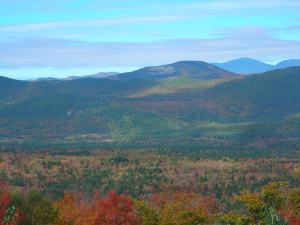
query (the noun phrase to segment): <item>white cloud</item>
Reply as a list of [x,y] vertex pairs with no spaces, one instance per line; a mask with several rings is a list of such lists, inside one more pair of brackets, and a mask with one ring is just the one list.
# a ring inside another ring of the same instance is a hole
[[60,27],[67,27],[69,28],[73,26],[76,27],[95,27],[104,26],[127,25],[141,24],[154,23],[158,23],[173,22],[177,20],[183,19],[187,19],[186,15],[177,16],[171,15],[161,15],[157,14],[155,15],[146,15],[124,16],[114,17],[110,18],[88,19],[61,20],[57,21],[46,22],[34,23],[21,24],[11,25],[6,25],[0,26],[0,32],[25,32],[35,30],[39,30]]
[[300,2],[297,0],[242,0],[244,1],[236,0],[229,0],[225,1],[214,1],[203,3],[189,4],[177,5],[177,7],[195,7],[221,10],[232,9],[253,8],[264,7],[271,7],[271,8],[275,7],[286,6],[295,7],[300,6]]
[[216,61],[225,61],[241,57],[249,57],[264,61],[282,60],[292,58],[300,58],[300,41],[283,40],[270,37],[266,34],[265,36],[261,34],[259,27],[244,27],[229,33],[227,37],[204,39],[178,39],[150,42],[108,42],[94,43],[84,42],[61,39],[43,38],[25,38],[11,37],[3,42],[0,51],[0,64],[3,69],[36,68],[40,67],[71,68],[139,67],[160,65],[182,60],[196,60],[209,62]]
[[[105,4],[100,1],[91,0],[82,8],[74,10],[82,10],[93,11],[111,9],[127,9],[119,13],[113,14],[120,16],[91,19],[73,19],[34,23],[7,25],[0,26],[0,42],[0,67],[14,69],[21,68],[39,68],[44,67],[67,68],[130,67],[139,67],[151,65],[159,65],[184,60],[224,61],[245,56],[265,61],[277,59],[300,58],[300,41],[297,35],[292,35],[297,41],[279,39],[271,36],[272,32],[283,33],[298,32],[300,26],[293,23],[287,23],[284,29],[281,23],[280,28],[266,28],[259,26],[229,27],[220,20],[220,27],[216,28],[218,21],[206,19],[210,27],[201,24],[201,18],[212,18],[227,15],[241,16],[241,21],[245,15],[261,15],[270,20],[276,17],[289,15],[290,10],[296,11],[300,5],[300,0],[244,0],[210,1],[193,4],[177,1],[173,4],[162,7],[164,1],[138,1],[142,4],[132,4],[127,7],[123,0],[113,0]],[[75,1],[67,0],[0,0],[0,3],[18,15],[21,10],[36,12],[64,12],[70,10],[65,4]],[[131,40],[138,35],[140,39],[159,40],[168,36],[169,40],[150,42],[136,42]],[[90,42],[68,40],[62,38],[77,38],[83,40],[106,40],[110,42],[89,43]],[[144,8],[150,7],[150,11],[125,11],[129,9]],[[198,38],[170,39],[174,37],[219,37],[217,38]],[[28,7],[17,7],[15,12],[13,5],[21,3]],[[112,40],[120,40],[126,36],[127,42],[111,42]],[[200,24],[189,27],[189,22]],[[160,38],[149,38],[149,36],[160,36]],[[177,20],[181,23],[181,27],[176,25]],[[188,34],[184,36],[180,34]]]

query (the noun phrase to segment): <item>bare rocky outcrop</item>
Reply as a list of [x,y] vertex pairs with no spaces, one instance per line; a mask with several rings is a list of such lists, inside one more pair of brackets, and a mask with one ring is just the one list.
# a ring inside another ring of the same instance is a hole
[[77,115],[81,114],[83,112],[80,110],[75,111],[71,110],[67,110],[67,112],[66,112],[68,116],[72,114]]
[[148,74],[153,75],[169,75],[173,73],[175,73],[175,69],[172,67],[153,67],[148,69]]

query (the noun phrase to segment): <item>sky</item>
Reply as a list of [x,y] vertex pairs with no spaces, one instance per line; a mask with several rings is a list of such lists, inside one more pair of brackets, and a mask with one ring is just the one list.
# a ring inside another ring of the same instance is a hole
[[0,0],[0,76],[18,79],[25,79],[43,77],[55,77],[59,78],[94,74],[100,72],[125,72],[148,66],[157,66],[184,60],[190,60],[210,62],[223,62],[243,57],[248,57],[268,63],[275,64],[283,60],[300,58],[300,0],[292,0],[181,0],[86,0]]

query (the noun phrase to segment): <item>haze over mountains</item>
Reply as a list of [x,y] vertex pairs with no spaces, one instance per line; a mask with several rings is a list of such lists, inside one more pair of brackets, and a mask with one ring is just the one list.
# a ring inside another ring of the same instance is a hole
[[37,81],[54,80],[63,80],[61,81],[72,80],[86,78],[102,78],[108,76],[112,76],[118,74],[118,72],[101,72],[94,74],[90,75],[78,76],[71,76],[64,78],[60,78],[62,79],[51,77],[43,78],[39,78],[33,81]]
[[294,66],[300,66],[300,59],[295,59],[285,60],[275,65],[271,65],[266,63],[260,62],[260,61],[244,57],[244,58],[237,59],[233,60],[223,63],[211,63],[211,64],[226,70],[236,73],[247,75],[255,73],[259,73],[271,70],[279,69]]

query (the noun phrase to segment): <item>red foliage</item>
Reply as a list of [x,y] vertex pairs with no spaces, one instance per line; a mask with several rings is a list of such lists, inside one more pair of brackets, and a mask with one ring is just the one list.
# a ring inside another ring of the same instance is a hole
[[9,199],[10,195],[6,190],[8,186],[8,184],[9,183],[0,181],[0,224],[2,224],[2,223],[6,209],[6,208],[9,204],[11,200]]
[[[10,203],[11,202],[10,198],[10,194],[7,190],[9,186],[9,184],[8,182],[4,182],[0,181],[0,225],[5,224],[1,222],[3,222],[5,213],[7,209],[7,207]],[[16,220],[21,219],[24,217],[20,215],[20,211],[17,207],[16,211],[17,210],[19,217],[20,218],[17,218],[15,217]],[[13,224],[14,223],[9,223],[9,225]]]
[[294,225],[300,225],[300,217],[298,217],[293,214],[294,210],[295,210],[293,206],[291,206],[287,209],[289,210],[284,210],[283,208],[279,211],[284,218],[288,218],[292,220],[293,224]]
[[112,191],[108,194],[108,198],[102,200],[98,200],[96,201],[98,218],[94,224],[96,225],[101,224],[110,224],[119,225],[123,224],[127,225],[134,224],[137,222],[137,218],[135,216],[133,212],[133,206],[134,206],[132,201],[129,197],[122,195],[118,195],[117,196],[116,191]]

